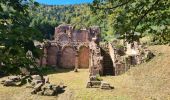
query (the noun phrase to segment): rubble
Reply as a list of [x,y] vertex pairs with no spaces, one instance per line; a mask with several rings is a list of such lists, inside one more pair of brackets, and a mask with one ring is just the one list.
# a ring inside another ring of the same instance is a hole
[[8,77],[7,78],[7,79],[1,81],[1,85],[2,84],[5,86],[19,86],[21,83],[23,77],[19,76],[10,76]]
[[65,85],[62,83],[58,85],[51,84],[49,81],[49,78],[47,76],[45,77],[38,75],[33,75],[31,76],[30,76],[26,78],[26,76],[23,77],[19,76],[10,76],[6,79],[1,81],[1,84],[3,84],[3,86],[20,86],[20,83],[21,85],[23,79],[27,80],[26,81],[26,88],[32,88],[31,94],[43,95],[48,96],[54,96],[64,91],[63,89],[67,86],[63,86]]
[[27,87],[29,88],[33,88],[32,92],[30,93],[34,94],[48,96],[52,96],[56,95],[60,93],[61,90],[62,92],[65,87],[63,84],[55,85],[54,85],[49,82],[49,78],[47,77],[43,77],[38,75],[34,75],[33,77],[32,75],[32,79],[30,83],[28,79],[27,83]]
[[89,78],[89,82],[88,80],[86,88],[99,88],[108,90],[113,89],[112,85],[111,87],[110,84],[104,81],[103,81],[96,76],[90,76]]
[[100,88],[103,89],[109,90],[114,88],[112,86],[111,87],[109,83],[102,81],[101,84]]

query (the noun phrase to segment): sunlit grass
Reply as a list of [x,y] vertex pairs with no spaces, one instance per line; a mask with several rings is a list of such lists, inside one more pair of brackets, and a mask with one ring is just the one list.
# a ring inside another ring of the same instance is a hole
[[[102,90],[98,88],[86,88],[86,84],[88,80],[89,74],[89,70],[87,69],[79,69],[77,73],[72,70],[63,70],[58,69],[57,72],[53,72],[50,74],[48,74],[51,83],[56,84],[63,83],[67,86],[66,88],[66,92],[64,94],[60,94],[59,96],[59,100],[69,100],[65,98],[71,93],[67,92],[67,91],[71,91],[72,95],[69,97],[73,98],[70,100],[170,100],[170,67],[169,69],[170,61],[170,47],[166,46],[153,46],[149,48],[156,54],[156,57],[152,59],[152,60],[148,62],[135,67],[132,67],[129,71],[122,75],[118,76],[108,76],[102,77],[103,80],[109,82],[116,89],[110,90]],[[31,89],[25,89],[25,87],[4,87],[0,85],[0,100],[57,100],[58,97],[48,97],[33,95],[30,94]]]

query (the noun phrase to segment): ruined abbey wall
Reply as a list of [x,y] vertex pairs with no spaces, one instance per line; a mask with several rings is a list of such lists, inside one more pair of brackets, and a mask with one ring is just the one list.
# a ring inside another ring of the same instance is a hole
[[92,27],[84,29],[76,30],[73,26],[67,25],[61,25],[55,28],[54,40],[47,41],[43,48],[47,53],[44,52],[44,56],[46,53],[46,57],[43,57],[39,63],[41,62],[41,65],[47,66],[45,65],[58,67],[65,68],[75,68],[75,66],[78,66],[78,68],[89,68],[89,59],[90,53],[89,44],[91,41],[93,37],[95,37],[99,38],[99,35],[100,31],[99,27]]
[[104,44],[99,43],[100,41],[100,28],[98,27],[93,27],[85,28],[78,30],[76,30],[73,26],[67,25],[61,25],[55,28],[55,30],[54,39],[52,40],[46,41],[42,47],[44,54],[39,60],[37,60],[40,66],[52,66],[60,68],[72,69],[85,68],[89,68],[90,72],[90,75],[94,75],[98,74],[103,75],[119,75],[125,72],[129,69],[131,65],[134,65],[139,64],[147,60],[148,56],[149,55],[153,55],[147,50],[142,49],[140,45],[136,42],[130,43],[126,42],[126,44],[121,48],[116,47],[116,43],[110,43],[104,42]]

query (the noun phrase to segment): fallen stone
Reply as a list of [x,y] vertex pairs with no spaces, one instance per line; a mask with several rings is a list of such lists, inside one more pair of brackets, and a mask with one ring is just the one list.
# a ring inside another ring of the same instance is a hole
[[53,96],[55,92],[55,91],[50,89],[46,89],[44,92],[44,95],[47,96]]
[[51,83],[49,81],[49,77],[47,75],[45,78],[44,76],[45,82],[46,83]]
[[16,86],[15,82],[12,80],[9,79],[5,80],[6,81],[2,84],[5,86]]
[[96,76],[90,76],[90,81],[98,81]]
[[87,88],[91,88],[94,87],[92,88],[99,87],[100,87],[101,83],[101,81],[88,81],[86,87]]
[[32,80],[31,85],[34,86],[40,83],[44,83],[43,82],[42,80]]
[[32,76],[33,80],[42,80],[42,77],[39,75],[32,75],[31,78]]
[[41,88],[43,84],[44,83],[38,83],[37,86],[36,84],[34,88],[35,92],[36,93],[41,90]]
[[36,90],[34,88],[31,92],[31,94],[36,94]]
[[109,83],[105,82],[102,82],[100,88],[102,89],[106,89],[107,90],[112,89],[112,88]]
[[64,83],[60,83],[59,86],[60,88],[64,88],[64,86],[65,88]]
[[89,82],[91,81],[87,82],[86,88],[91,88],[92,86],[91,82]]
[[36,95],[42,95],[40,96],[44,95],[44,91],[40,91],[36,93],[38,94]]
[[22,79],[18,76],[9,76],[8,79],[13,80],[11,81],[17,82],[21,80]]
[[2,79],[1,84],[4,84],[5,80],[3,80]]

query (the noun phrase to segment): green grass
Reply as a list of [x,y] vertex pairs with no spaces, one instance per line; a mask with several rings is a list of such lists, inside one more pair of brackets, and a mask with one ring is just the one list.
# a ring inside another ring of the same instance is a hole
[[149,47],[156,55],[157,56],[150,61],[146,63],[131,68],[129,71],[122,75],[118,76],[109,76],[101,77],[103,80],[109,82],[116,89],[110,90],[102,90],[98,88],[86,88],[86,83],[88,80],[89,75],[89,71],[86,69],[82,69],[78,71],[80,72],[75,73],[74,71],[70,70],[62,70],[64,69],[59,70],[59,69],[55,72],[48,73],[49,79],[50,77],[50,82],[54,84],[59,84],[60,82],[64,83],[67,87],[65,93],[61,94],[57,97],[51,97],[32,95],[30,93],[31,90],[24,87],[18,88],[20,87],[4,87],[0,85],[0,100],[58,100],[111,100],[170,100],[170,66],[169,68],[170,62],[170,47],[168,46],[153,46]]

